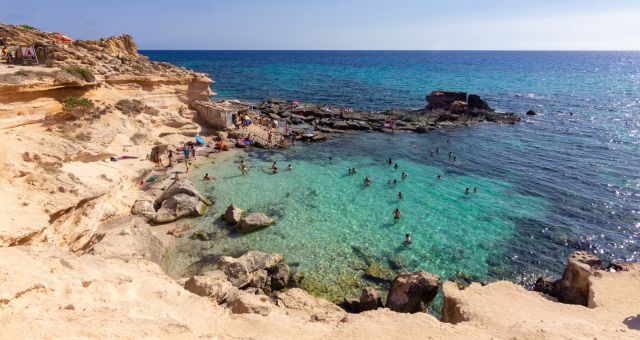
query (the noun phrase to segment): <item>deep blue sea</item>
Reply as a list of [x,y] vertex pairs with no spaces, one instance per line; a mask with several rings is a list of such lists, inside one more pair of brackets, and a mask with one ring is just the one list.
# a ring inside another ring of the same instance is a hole
[[[319,144],[299,146],[297,150],[256,151],[244,156],[253,168],[248,179],[236,175],[239,157],[200,169],[218,176],[217,182],[200,185],[215,196],[219,202],[199,225],[217,236],[211,245],[183,249],[182,268],[191,268],[207,256],[256,248],[282,252],[319,284],[309,288],[331,298],[356,292],[358,285],[368,284],[362,274],[372,261],[393,272],[422,268],[448,277],[461,270],[485,280],[506,279],[528,283],[542,274],[560,275],[567,255],[574,250],[590,250],[608,259],[640,261],[640,52],[461,52],[301,51],[142,51],[153,60],[165,61],[210,74],[217,97],[259,101],[272,97],[372,110],[423,107],[426,93],[440,89],[461,90],[482,95],[496,110],[522,112],[532,109],[541,115],[523,117],[522,123],[512,126],[487,124],[463,129],[441,130],[424,135],[367,133],[353,134]],[[242,237],[215,226],[216,216],[232,201],[252,210],[267,210],[279,220],[273,227]],[[411,176],[398,187],[388,187],[387,180],[400,176],[383,163],[390,156]],[[348,176],[345,169],[355,166],[375,180],[372,188],[363,188],[360,177]],[[267,170],[272,161],[294,164],[294,171],[273,176]],[[391,212],[397,206],[404,212],[400,224],[393,224]],[[409,248],[401,246],[405,231],[415,240]],[[479,193],[470,196],[462,194],[465,187],[479,187]],[[429,151],[439,146],[441,153],[430,158]],[[448,161],[447,152],[457,154],[457,162]],[[406,193],[402,202],[395,198],[397,190]],[[435,179],[437,174],[445,175],[442,182]]]

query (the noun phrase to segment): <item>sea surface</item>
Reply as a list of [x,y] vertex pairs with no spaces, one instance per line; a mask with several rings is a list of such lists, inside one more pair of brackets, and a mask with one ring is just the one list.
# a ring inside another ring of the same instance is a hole
[[[440,89],[461,90],[482,95],[495,109],[522,113],[533,108],[538,113],[513,126],[490,124],[418,134],[351,133],[317,144],[298,144],[295,148],[273,151],[258,150],[232,154],[197,169],[193,177],[211,174],[218,180],[197,184],[217,202],[196,224],[211,235],[212,242],[183,240],[170,262],[169,271],[177,277],[211,268],[220,254],[239,254],[248,249],[283,252],[287,263],[306,273],[305,288],[336,301],[343,296],[356,295],[363,285],[386,286],[383,277],[420,268],[450,278],[460,271],[481,281],[504,279],[529,285],[540,275],[561,276],[565,258],[574,250],[591,250],[606,259],[640,261],[640,52],[480,52],[286,51],[142,51],[151,58],[209,73],[216,82],[211,88],[221,97],[257,101],[272,97],[372,110],[423,107],[426,93]],[[232,201],[246,210],[266,212],[278,221],[273,227],[242,236],[220,222],[218,217]],[[249,176],[241,176],[237,166],[242,158],[250,165]],[[399,207],[403,216],[394,224],[392,212]],[[281,170],[277,175],[268,171],[275,160]],[[405,233],[411,233],[412,245],[403,245]],[[373,179],[371,187],[363,186],[364,175]],[[464,195],[466,187],[479,191]],[[400,168],[387,165],[388,157]],[[409,177],[402,181],[400,173],[407,172]],[[355,166],[357,175],[346,173]],[[448,159],[451,151],[457,160]],[[439,148],[433,157],[429,151]],[[400,190],[405,198],[396,198]]]

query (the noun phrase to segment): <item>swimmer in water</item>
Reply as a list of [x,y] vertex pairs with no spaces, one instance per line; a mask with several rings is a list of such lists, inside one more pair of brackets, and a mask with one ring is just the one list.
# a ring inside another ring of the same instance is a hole
[[273,162],[272,167],[271,166],[272,170],[277,168],[276,163],[277,162]]
[[470,189],[467,187],[465,191],[465,195],[468,195],[470,193]]
[[397,184],[397,180],[395,178],[393,181],[394,186],[395,185]]
[[456,162],[456,158],[458,157],[454,156],[453,159],[454,162]]
[[407,245],[411,244],[412,243],[411,238],[409,233],[406,233],[405,235],[405,239],[404,244]]
[[434,151],[430,152],[430,156],[433,157],[434,156],[434,152],[432,152]]
[[448,157],[450,161],[452,158],[452,152],[449,152]]
[[403,193],[402,192],[398,192],[397,197],[398,195],[398,199],[403,199]]
[[364,184],[365,186],[369,186],[371,183],[371,181],[367,175],[364,180]]
[[292,170],[292,165],[290,164],[288,164],[287,170],[290,171]]
[[247,175],[248,171],[248,169],[247,164],[243,161],[245,160],[242,160],[240,166],[240,170],[241,168],[242,174],[243,176]]
[[447,143],[450,143],[450,141],[451,140],[447,139]]
[[408,177],[408,173],[402,172],[401,178],[404,180],[405,179]]
[[437,180],[442,180],[442,176],[441,175],[437,175]]
[[435,153],[438,154],[439,152],[439,147],[437,147]]
[[394,219],[394,223],[398,223],[401,216],[401,213],[399,209],[397,208],[396,208],[393,213]]
[[275,174],[279,173],[278,172],[278,167],[276,166],[275,165],[272,169],[272,173]]
[[392,164],[392,160],[390,157],[388,160],[388,165],[391,165]]
[[397,169],[398,169],[398,165],[399,164],[395,163],[394,168]]
[[211,176],[207,173],[206,173],[203,178],[203,180],[208,181],[213,179],[214,181],[215,179],[216,178]]
[[474,187],[473,192],[475,193],[479,192],[478,191],[477,187]]
[[353,168],[352,171],[353,174],[356,174],[357,173],[356,168]]

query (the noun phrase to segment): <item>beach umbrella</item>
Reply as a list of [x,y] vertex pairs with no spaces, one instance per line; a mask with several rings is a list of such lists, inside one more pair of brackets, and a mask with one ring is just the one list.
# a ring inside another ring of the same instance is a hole
[[56,40],[64,42],[69,43],[73,42],[73,39],[68,36],[68,35],[60,33],[54,33],[53,39]]

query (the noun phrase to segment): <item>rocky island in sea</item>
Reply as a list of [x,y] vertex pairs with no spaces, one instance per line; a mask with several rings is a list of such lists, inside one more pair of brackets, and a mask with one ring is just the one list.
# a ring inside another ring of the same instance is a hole
[[[463,276],[456,283],[416,269],[392,277],[388,293],[367,287],[338,306],[297,288],[306,279],[302,273],[290,270],[285,254],[250,251],[210,260],[216,269],[174,280],[163,271],[169,249],[175,245],[177,236],[198,238],[207,243],[208,235],[192,228],[192,220],[216,204],[216,192],[203,194],[186,175],[187,164],[181,154],[166,152],[196,141],[195,136],[205,140],[191,164],[192,170],[211,160],[224,162],[224,151],[251,132],[268,147],[268,132],[256,122],[241,133],[219,132],[203,123],[197,107],[208,106],[211,79],[206,75],[165,63],[153,62],[139,54],[131,36],[71,42],[28,26],[0,25],[0,37],[13,55],[10,63],[0,63],[0,130],[2,134],[0,205],[0,320],[3,338],[117,337],[196,338],[422,338],[426,335],[436,338],[639,338],[640,269],[637,263],[606,263],[592,254],[577,251],[568,260],[564,274],[556,280],[540,278],[533,292],[506,280],[483,285]],[[396,110],[389,112],[338,112],[311,105],[302,112],[283,107],[280,101],[267,101],[251,119],[285,119],[292,124],[309,124],[322,133],[350,130],[387,130],[384,122],[392,122],[395,129],[422,132],[437,128],[471,125],[486,121],[516,123],[518,115],[495,113],[479,97],[453,92],[433,92],[426,110]],[[268,233],[272,219],[262,214],[241,212],[240,207],[229,206],[224,215],[231,228]],[[424,311],[439,292],[444,298],[441,321]],[[39,58],[32,66],[13,53],[23,46],[31,47]],[[305,138],[303,129],[296,137]]]

